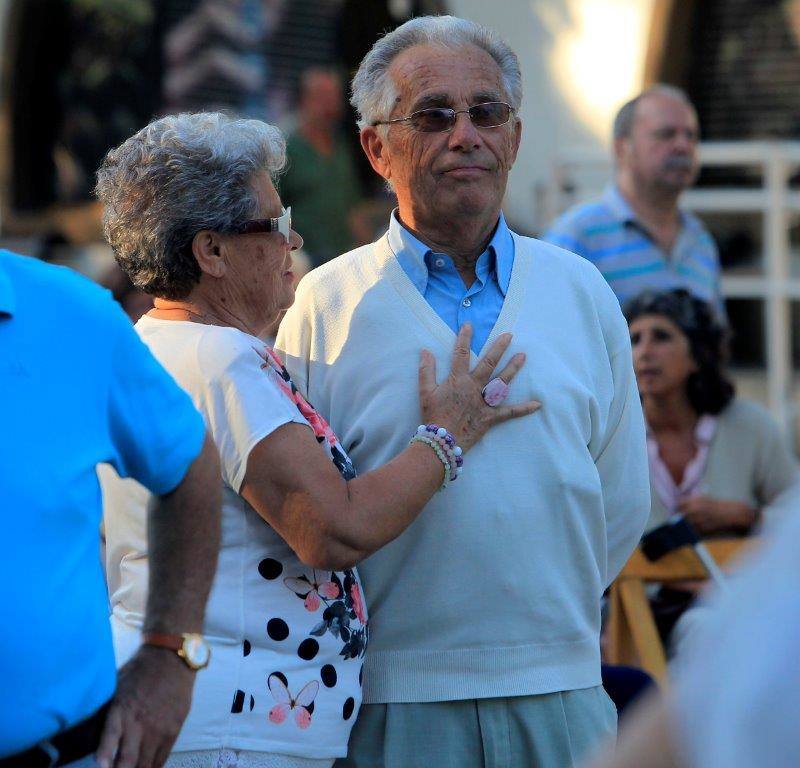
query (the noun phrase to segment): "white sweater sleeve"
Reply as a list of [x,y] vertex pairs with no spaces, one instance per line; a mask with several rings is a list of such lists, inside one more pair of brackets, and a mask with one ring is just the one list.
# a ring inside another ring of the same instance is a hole
[[651,503],[644,420],[632,364],[630,344],[625,326],[623,339],[618,342],[610,360],[614,387],[614,395],[607,419],[605,432],[594,457],[602,488],[607,534],[607,554],[606,587],[614,580],[626,562],[641,536],[650,512]]

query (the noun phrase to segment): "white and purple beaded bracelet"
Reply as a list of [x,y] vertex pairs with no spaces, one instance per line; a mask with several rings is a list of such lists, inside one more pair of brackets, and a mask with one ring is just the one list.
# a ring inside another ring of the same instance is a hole
[[457,445],[454,436],[444,428],[432,423],[420,425],[410,442],[423,442],[433,448],[445,468],[444,481],[441,487],[442,490],[452,481],[456,480],[463,470],[463,453],[461,448]]

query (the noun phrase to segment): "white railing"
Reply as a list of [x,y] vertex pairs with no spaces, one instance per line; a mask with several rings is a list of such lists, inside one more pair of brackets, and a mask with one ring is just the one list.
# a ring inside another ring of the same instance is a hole
[[[748,167],[761,182],[758,188],[703,188],[687,191],[681,203],[698,214],[760,214],[763,249],[760,274],[748,275],[723,272],[722,287],[724,296],[764,301],[766,361],[766,403],[787,434],[792,434],[797,409],[793,395],[793,376],[791,354],[790,301],[800,299],[800,278],[793,276],[790,267],[793,254],[790,233],[792,214],[800,214],[800,192],[789,189],[788,180],[800,167],[800,142],[747,141],[743,142],[707,142],[700,146],[700,162],[707,167]],[[543,200],[547,216],[555,216],[570,204],[592,198],[612,175],[611,158],[593,150],[576,149],[561,153],[554,167],[553,182]]]

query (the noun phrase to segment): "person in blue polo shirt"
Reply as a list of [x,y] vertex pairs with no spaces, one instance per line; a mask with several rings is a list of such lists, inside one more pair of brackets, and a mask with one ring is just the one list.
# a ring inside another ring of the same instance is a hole
[[[147,350],[110,294],[72,271],[0,250],[0,518],[4,531],[0,576],[0,603],[3,607],[3,630],[0,634],[0,766],[161,766],[188,710],[195,670],[204,663],[201,631],[204,609],[215,567],[219,532],[219,468],[215,450],[191,401]],[[120,475],[134,477],[158,496],[150,512],[151,598],[148,607],[148,628],[162,637],[178,637],[185,646],[175,650],[148,645],[116,676],[100,551],[99,528],[102,509],[96,465],[108,461]]]
[[661,84],[651,87],[623,105],[615,118],[613,131],[616,178],[599,200],[576,206],[565,212],[545,234],[544,239],[582,256],[596,265],[623,304],[647,288],[659,291],[684,288],[697,297],[714,305],[720,318],[726,317],[719,282],[719,260],[716,246],[711,236],[699,219],[678,206],[680,194],[695,182],[698,171],[697,147],[699,136],[698,121],[695,109],[684,92],[674,87]]

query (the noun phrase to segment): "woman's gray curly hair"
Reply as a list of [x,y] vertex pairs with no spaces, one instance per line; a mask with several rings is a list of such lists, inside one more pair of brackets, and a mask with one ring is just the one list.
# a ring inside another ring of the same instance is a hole
[[257,120],[232,118],[220,113],[184,113],[155,120],[107,154],[97,175],[96,194],[104,206],[103,220],[104,232],[119,264],[137,287],[154,296],[173,300],[185,298],[200,279],[200,270],[192,251],[193,237],[201,230],[232,232],[257,215],[258,200],[253,184],[254,176],[263,170],[275,175],[285,165],[285,142],[278,128]]
[[486,51],[497,63],[501,70],[506,97],[513,108],[518,111],[522,100],[522,89],[520,65],[515,53],[496,32],[472,21],[452,16],[423,16],[409,20],[377,41],[362,61],[352,83],[352,94],[351,103],[357,112],[359,130],[389,117],[397,95],[397,89],[387,71],[394,58],[406,49],[419,44],[433,44],[453,49],[468,45],[474,45]]

